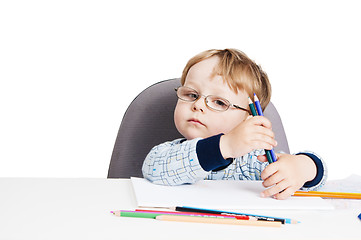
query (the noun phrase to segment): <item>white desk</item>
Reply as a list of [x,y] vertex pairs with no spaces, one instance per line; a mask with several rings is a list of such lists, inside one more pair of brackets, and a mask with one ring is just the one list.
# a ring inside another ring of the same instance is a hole
[[233,239],[351,239],[361,239],[361,221],[356,217],[361,211],[360,204],[356,204],[352,209],[341,209],[330,211],[285,211],[275,210],[259,211],[260,214],[297,219],[303,223],[292,225],[288,224],[278,228],[253,227],[194,223],[164,222],[151,219],[129,218],[116,217],[109,213],[112,210],[137,208],[129,179],[72,179],[40,178],[0,178],[0,240],[33,239],[39,240],[60,239],[145,239]]

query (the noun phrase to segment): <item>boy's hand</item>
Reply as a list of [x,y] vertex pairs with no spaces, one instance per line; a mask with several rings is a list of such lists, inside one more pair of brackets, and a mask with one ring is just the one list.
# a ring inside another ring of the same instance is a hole
[[220,140],[220,147],[222,155],[225,159],[228,158],[233,158],[242,156],[256,149],[266,149],[270,150],[277,145],[277,143],[274,138],[274,134],[271,128],[271,122],[266,118],[262,116],[248,117],[246,120],[242,122],[236,127],[229,132],[222,136]]
[[[317,170],[316,166],[312,159],[304,155],[276,154],[277,158],[277,161],[269,165],[265,168],[261,174],[261,178],[263,179],[263,186],[268,188],[261,193],[261,196],[266,197],[272,196],[277,199],[286,199],[303,186],[305,182],[313,180],[316,176]],[[267,159],[265,156],[259,156],[258,159],[259,160],[266,163]]]

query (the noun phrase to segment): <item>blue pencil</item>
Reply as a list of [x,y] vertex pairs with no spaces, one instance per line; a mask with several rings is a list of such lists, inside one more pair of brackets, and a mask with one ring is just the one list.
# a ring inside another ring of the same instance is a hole
[[[254,98],[255,102],[254,103],[255,105],[259,116],[264,116],[259,100],[256,94],[254,92]],[[267,155],[267,151],[269,151],[270,154],[272,158],[272,162],[275,162],[277,159],[275,154],[273,150],[273,149],[270,150],[265,150]]]
[[252,214],[246,213],[234,212],[218,210],[202,208],[191,207],[187,206],[181,206],[183,207],[177,206],[179,207],[169,208],[176,211],[196,212],[206,213],[225,214],[230,214],[239,215],[252,216],[258,218],[260,219],[258,220],[275,221],[279,221],[283,223],[281,224],[294,224],[299,223],[299,221],[287,218],[279,218],[268,216]]

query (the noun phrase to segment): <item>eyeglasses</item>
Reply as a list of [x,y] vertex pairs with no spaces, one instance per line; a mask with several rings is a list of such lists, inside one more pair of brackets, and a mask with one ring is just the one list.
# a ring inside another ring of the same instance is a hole
[[217,111],[222,112],[227,110],[231,107],[242,110],[247,111],[250,115],[251,113],[248,109],[232,104],[227,100],[223,98],[217,96],[211,95],[205,96],[200,94],[195,90],[191,88],[182,86],[175,89],[175,90],[179,99],[187,102],[194,102],[203,96],[206,106],[211,109]]

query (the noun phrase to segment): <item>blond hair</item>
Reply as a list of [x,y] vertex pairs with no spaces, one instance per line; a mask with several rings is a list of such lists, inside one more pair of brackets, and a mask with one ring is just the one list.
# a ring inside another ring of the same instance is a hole
[[223,50],[211,49],[198,54],[189,60],[183,71],[181,79],[181,84],[184,85],[188,72],[192,66],[204,60],[214,56],[217,56],[220,60],[218,65],[215,69],[213,74],[216,74],[222,76],[224,80],[232,90],[236,93],[240,90],[246,91],[249,97],[253,100],[253,93],[256,93],[260,101],[263,111],[270,101],[271,95],[271,86],[267,74],[253,61],[244,53],[242,51],[235,49],[225,49]]

